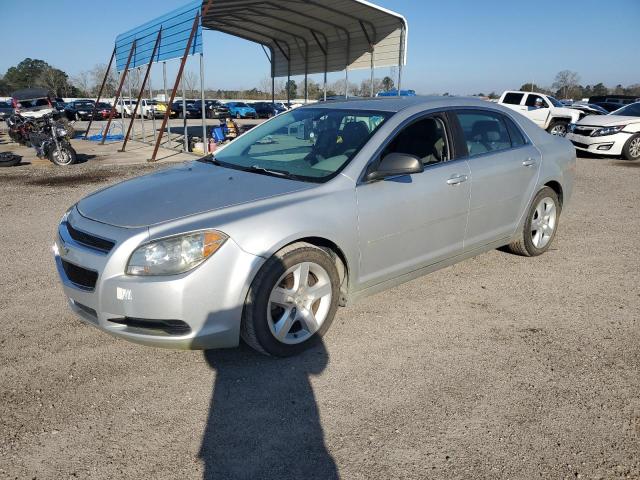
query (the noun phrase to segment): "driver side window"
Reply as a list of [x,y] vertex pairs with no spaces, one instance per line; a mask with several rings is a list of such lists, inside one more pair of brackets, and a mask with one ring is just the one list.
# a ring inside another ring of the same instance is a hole
[[428,117],[417,121],[404,128],[385,149],[381,158],[391,153],[400,153],[412,155],[420,159],[425,166],[445,161],[450,159],[445,126],[444,123],[439,117]]

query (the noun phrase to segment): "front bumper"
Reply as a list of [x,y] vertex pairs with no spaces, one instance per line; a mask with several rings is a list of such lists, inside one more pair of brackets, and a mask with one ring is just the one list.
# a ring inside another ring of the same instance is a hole
[[[238,345],[242,311],[249,285],[265,259],[243,252],[231,238],[210,258],[198,267],[184,274],[171,276],[146,277],[125,275],[126,264],[133,250],[148,239],[147,229],[129,229],[109,226],[84,218],[74,208],[67,220],[78,231],[113,240],[116,245],[106,254],[78,242],[71,237],[64,223],[60,225],[54,251],[56,266],[71,309],[85,322],[115,336],[145,345],[179,349],[202,349],[234,347]],[[75,284],[65,270],[63,262],[98,273],[94,289]],[[188,326],[174,331],[158,328],[159,324],[173,324]]]
[[578,135],[574,133],[567,133],[565,137],[572,142],[574,146],[577,150],[589,152],[598,155],[618,156],[622,154],[622,150],[630,134],[622,132],[616,134],[596,137]]

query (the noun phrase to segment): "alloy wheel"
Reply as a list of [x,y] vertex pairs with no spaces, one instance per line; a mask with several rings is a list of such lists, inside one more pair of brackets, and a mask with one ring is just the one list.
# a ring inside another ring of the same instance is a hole
[[533,245],[539,249],[544,248],[549,242],[553,236],[557,220],[557,210],[556,205],[553,199],[549,197],[545,197],[539,202],[534,211],[531,221],[531,237]]
[[629,145],[629,152],[631,157],[634,158],[639,158],[640,156],[640,137],[637,137],[632,140]]
[[273,336],[280,342],[287,344],[298,344],[307,340],[317,332],[327,318],[331,306],[332,292],[331,278],[326,270],[318,264],[311,262],[304,262],[295,265],[287,270],[278,280],[271,292],[267,306],[267,315],[269,328]]
[[566,126],[563,124],[557,124],[551,128],[550,133],[551,135],[564,136],[566,135],[567,131]]

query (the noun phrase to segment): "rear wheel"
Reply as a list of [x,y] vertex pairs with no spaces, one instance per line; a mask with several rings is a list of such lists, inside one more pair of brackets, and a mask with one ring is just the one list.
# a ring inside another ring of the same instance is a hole
[[524,225],[517,239],[509,245],[509,250],[516,254],[526,256],[535,256],[540,255],[548,250],[555,236],[561,211],[561,206],[557,195],[555,191],[549,187],[545,187],[538,192],[530,206]]
[[338,306],[340,282],[336,265],[328,253],[321,249],[308,244],[298,243],[286,248],[267,261],[254,280],[248,294],[244,309],[241,330],[241,335],[244,341],[253,348],[264,354],[284,357],[296,354],[314,345],[330,327]]
[[551,135],[564,136],[566,135],[567,131],[568,122],[565,120],[553,120],[549,126],[547,130]]
[[629,138],[625,144],[623,148],[623,155],[625,159],[630,160],[636,160],[640,159],[640,134],[636,134]]

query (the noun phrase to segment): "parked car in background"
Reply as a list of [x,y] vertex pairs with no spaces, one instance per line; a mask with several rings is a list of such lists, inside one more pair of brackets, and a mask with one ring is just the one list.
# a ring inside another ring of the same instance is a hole
[[13,114],[14,110],[12,104],[8,102],[3,101],[1,102],[0,103],[0,121],[2,121],[7,117]]
[[84,120],[92,120],[93,111],[95,106],[95,101],[86,99],[87,100],[77,100],[70,102],[65,105],[64,113],[69,120],[73,120],[77,121]]
[[615,102],[589,102],[589,104],[597,106],[602,108],[608,112],[609,113],[614,111],[617,110],[623,106],[623,104]]
[[51,98],[47,89],[37,88],[29,88],[16,91],[12,93],[12,104],[14,112],[26,118],[41,118],[55,111]]
[[120,99],[116,105],[115,110],[119,117],[125,118],[129,118],[132,116],[133,112],[136,102],[136,100]]
[[238,119],[247,118],[258,118],[256,110],[250,106],[243,102],[227,102],[226,105],[229,109],[230,116],[234,117]]
[[172,105],[172,116],[175,111],[175,117],[180,118],[201,118],[202,116],[201,110],[194,100],[186,100],[186,109],[183,109],[183,100],[178,100],[180,101],[175,101]]
[[156,100],[146,99],[141,99],[141,103],[138,109],[137,116],[142,116],[148,119],[157,118],[161,118],[165,115],[167,107],[166,103],[160,102]]
[[258,118],[270,118],[279,114],[287,110],[280,104],[273,103],[269,102],[255,102],[248,105],[256,111]]
[[53,102],[52,102],[55,109],[59,112],[64,112],[66,106],[66,102],[61,98],[57,97],[59,98],[55,98]]
[[534,92],[510,91],[505,91],[501,96],[498,103],[514,110],[527,117],[539,126],[551,134],[562,136],[566,134],[568,124],[577,122],[583,115],[580,111],[566,107],[560,102],[552,96]]
[[[206,118],[214,119],[215,118],[225,118],[229,116],[229,108],[217,100],[205,100],[205,114]],[[200,118],[202,116],[201,111],[202,101],[197,99],[194,103],[195,107],[198,109]]]
[[578,150],[606,156],[621,156],[628,160],[640,160],[640,101],[623,107],[606,115],[596,116],[588,116],[576,123],[569,126],[567,137]]
[[69,209],[60,222],[53,250],[58,271],[70,308],[85,322],[118,337],[143,344],[170,348],[203,349],[238,346],[240,338],[262,353],[278,356],[293,355],[313,345],[330,327],[338,307],[503,245],[523,256],[541,255],[553,245],[562,210],[572,196],[577,152],[566,139],[550,135],[507,108],[481,100],[450,97],[413,97],[396,99],[314,104],[287,112],[257,126],[203,159],[120,183],[87,196]]
[[597,105],[584,102],[578,102],[573,104],[569,107],[578,110],[582,112],[586,115],[605,115],[609,113],[607,110]]

